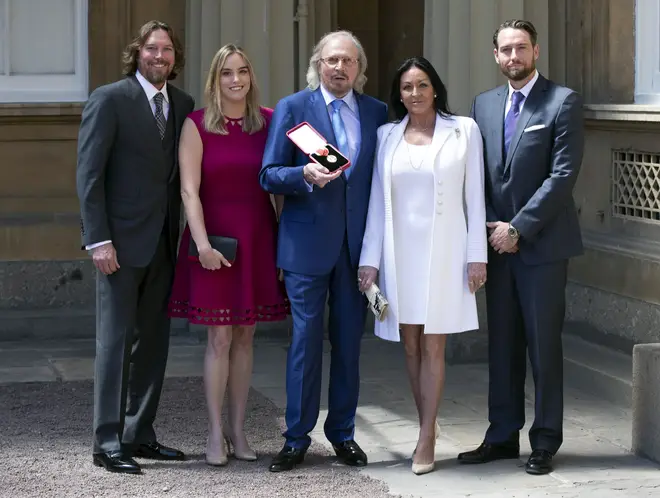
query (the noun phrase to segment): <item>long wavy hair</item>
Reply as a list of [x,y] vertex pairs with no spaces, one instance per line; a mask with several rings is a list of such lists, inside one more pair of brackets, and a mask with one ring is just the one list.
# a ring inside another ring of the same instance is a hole
[[358,53],[358,62],[359,70],[352,89],[361,94],[367,81],[366,73],[367,65],[367,59],[366,54],[362,45],[355,35],[349,31],[343,30],[329,33],[323,36],[314,48],[309,62],[309,66],[306,75],[309,90],[315,91],[320,85],[320,73],[319,66],[321,63],[321,54],[326,44],[337,37],[345,37],[350,39],[356,46]]
[[243,131],[252,134],[262,129],[265,125],[265,120],[260,110],[259,97],[259,92],[252,64],[242,48],[234,44],[227,44],[218,50],[212,60],[205,87],[206,109],[204,115],[204,126],[207,131],[223,135],[228,134],[225,122],[225,117],[222,111],[221,90],[221,72],[226,62],[227,58],[234,54],[241,56],[248,70],[250,81],[250,88],[246,96],[246,109],[242,125]]
[[139,52],[154,31],[161,30],[166,31],[173,45],[175,54],[174,64],[167,80],[173,80],[178,76],[185,66],[185,55],[183,47],[180,41],[173,30],[167,23],[155,19],[144,24],[140,29],[138,34],[127,46],[122,54],[123,74],[129,76],[136,74],[138,67]]
[[448,117],[453,115],[448,106],[448,94],[445,86],[437,72],[431,63],[423,57],[412,57],[403,61],[397,70],[394,76],[391,84],[390,101],[390,105],[395,117],[395,121],[400,121],[409,113],[401,99],[401,89],[400,91],[401,78],[405,72],[414,67],[424,71],[428,76],[435,93],[434,102],[434,109],[441,117]]

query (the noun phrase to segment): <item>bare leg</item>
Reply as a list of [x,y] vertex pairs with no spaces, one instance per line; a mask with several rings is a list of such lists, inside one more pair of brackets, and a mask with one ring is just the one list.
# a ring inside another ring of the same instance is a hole
[[412,391],[418,414],[418,418],[421,425],[422,407],[420,385],[420,375],[421,359],[420,340],[424,326],[418,325],[414,325],[400,324],[404,344],[406,365],[408,376]]
[[224,465],[227,460],[227,453],[225,447],[222,426],[222,409],[229,372],[229,354],[232,342],[232,326],[216,326],[208,328],[208,339],[204,362],[204,381],[209,420],[209,432],[206,458],[209,463],[217,465]]
[[237,458],[247,460],[256,460],[256,455],[249,446],[244,429],[246,406],[250,387],[253,363],[253,341],[255,326],[245,326],[243,327],[235,327],[231,347],[229,362],[228,399],[229,422],[230,428],[227,433],[234,447],[234,453]]
[[438,409],[444,386],[445,374],[445,353],[446,335],[428,334],[421,334],[421,353],[420,384],[422,410],[421,414],[420,433],[416,453],[412,462],[420,464],[427,464],[434,461],[436,430],[436,421]]

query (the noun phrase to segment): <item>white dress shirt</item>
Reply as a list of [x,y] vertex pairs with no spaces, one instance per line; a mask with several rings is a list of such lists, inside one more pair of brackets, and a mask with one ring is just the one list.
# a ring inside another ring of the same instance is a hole
[[[136,71],[136,78],[143,89],[148,99],[152,112],[155,117],[156,107],[154,100],[155,95],[159,93],[163,94],[164,99],[163,102],[163,113],[167,121],[170,106],[169,99],[167,91],[167,82],[163,85],[162,89],[159,90],[141,75],[139,71]],[[109,244],[111,240],[104,241],[92,244],[86,246],[86,250],[91,250],[102,245]]]
[[[535,70],[535,73],[532,79],[523,87],[518,91],[522,93],[524,97],[519,106],[519,109],[521,113],[526,101],[534,85],[538,79],[539,75],[538,71]],[[509,90],[507,101],[504,114],[505,118],[508,113],[512,103],[512,94],[516,91],[509,82],[508,86]]]

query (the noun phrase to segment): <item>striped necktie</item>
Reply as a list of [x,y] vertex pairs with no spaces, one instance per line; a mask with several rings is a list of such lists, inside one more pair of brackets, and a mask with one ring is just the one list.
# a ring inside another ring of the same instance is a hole
[[166,127],[166,119],[164,115],[163,108],[163,103],[164,97],[162,93],[157,93],[153,98],[154,103],[156,108],[155,115],[156,123],[160,134],[161,140],[164,138]]

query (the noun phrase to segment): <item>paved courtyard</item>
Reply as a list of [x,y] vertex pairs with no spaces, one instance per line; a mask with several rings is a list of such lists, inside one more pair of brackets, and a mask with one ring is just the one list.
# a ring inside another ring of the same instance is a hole
[[[239,490],[253,496],[364,496],[459,497],[567,497],[588,496],[599,497],[660,496],[660,467],[630,454],[631,409],[613,405],[572,387],[570,378],[565,381],[565,442],[555,460],[555,472],[546,476],[529,476],[523,470],[530,449],[525,434],[521,438],[522,452],[520,461],[504,461],[478,466],[458,466],[456,454],[479,444],[486,428],[488,370],[484,364],[449,366],[444,400],[440,410],[441,433],[436,449],[437,471],[423,476],[414,476],[409,468],[417,434],[416,416],[406,377],[401,346],[381,341],[367,334],[363,342],[361,402],[358,410],[356,439],[369,455],[370,466],[358,470],[337,465],[322,434],[323,410],[314,435],[314,450],[309,460],[289,477],[265,472],[269,457],[279,449],[285,394],[286,341],[263,333],[256,342],[250,437],[262,457],[258,467],[251,467],[248,481],[232,483],[230,466],[211,487],[197,487],[195,479],[205,479],[203,459],[205,414],[201,386],[203,343],[195,337],[173,337],[167,374],[166,391],[158,423],[166,427],[167,443],[191,449],[197,460],[194,473],[171,467],[163,485],[148,496],[235,496]],[[55,343],[0,343],[0,389],[12,395],[0,403],[29,403],[40,389],[76,387],[82,409],[89,410],[94,347],[94,340],[74,340]],[[0,496],[32,496],[28,484],[18,493],[2,484],[16,484],[45,470],[53,462],[18,466],[7,479],[5,466],[0,467]],[[89,453],[81,456],[96,483],[111,482],[115,487],[96,496],[145,496],[144,489],[134,488],[124,477],[106,475],[91,467]],[[88,451],[89,430],[87,418],[60,428],[63,433],[72,428],[77,434],[76,452]],[[80,468],[61,466],[61,478],[51,484],[49,496],[63,496],[67,479],[75,480]],[[190,401],[183,419],[174,400],[181,389],[198,393]],[[13,427],[13,452],[22,432]],[[247,472],[237,463],[236,479]],[[528,421],[532,421],[532,402],[528,400]],[[40,417],[33,415],[30,424],[39,424]],[[45,421],[49,407],[41,404]],[[167,486],[175,486],[182,494],[177,494]],[[328,354],[324,364],[327,382]],[[65,496],[77,496],[68,489]],[[186,426],[197,424],[193,432]],[[266,427],[261,417],[269,419]],[[45,495],[43,485],[38,495]],[[80,495],[90,496],[80,488]]]

